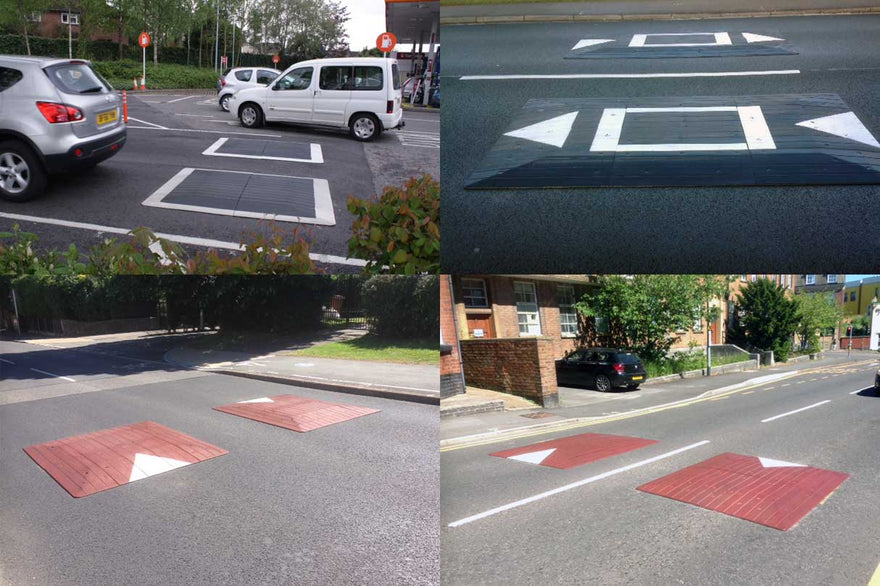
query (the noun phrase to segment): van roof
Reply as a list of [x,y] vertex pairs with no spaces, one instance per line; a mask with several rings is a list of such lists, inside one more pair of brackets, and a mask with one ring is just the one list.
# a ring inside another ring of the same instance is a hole
[[299,62],[293,65],[297,66],[323,64],[331,64],[335,63],[340,64],[380,65],[383,63],[394,63],[398,60],[390,58],[368,57],[347,57],[345,58],[322,58]]

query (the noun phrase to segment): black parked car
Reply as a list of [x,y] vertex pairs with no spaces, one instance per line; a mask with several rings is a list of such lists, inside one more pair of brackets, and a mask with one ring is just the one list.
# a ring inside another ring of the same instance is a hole
[[602,392],[607,392],[616,387],[625,387],[630,390],[635,390],[647,377],[647,372],[637,355],[615,349],[601,348],[579,349],[562,359],[556,361],[557,384],[562,385],[578,385],[591,386]]
[[880,394],[880,371],[879,369],[875,375],[874,388],[876,394]]

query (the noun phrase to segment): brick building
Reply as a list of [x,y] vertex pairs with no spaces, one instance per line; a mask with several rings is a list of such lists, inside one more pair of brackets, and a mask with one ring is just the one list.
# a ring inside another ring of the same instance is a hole
[[453,306],[451,283],[452,277],[446,275],[441,277],[440,288],[440,345],[441,357],[440,361],[441,381],[441,399],[465,392],[465,386],[462,368],[458,333]]

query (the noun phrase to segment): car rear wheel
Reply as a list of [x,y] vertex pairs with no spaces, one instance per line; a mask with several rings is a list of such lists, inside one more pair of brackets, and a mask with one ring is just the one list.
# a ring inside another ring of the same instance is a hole
[[226,94],[220,98],[219,103],[222,110],[229,113],[229,102],[232,94]]
[[239,116],[242,126],[249,128],[259,128],[263,123],[263,113],[260,107],[252,103],[247,103],[239,110]]
[[602,392],[609,392],[612,387],[610,380],[604,375],[597,375],[595,382],[596,389]]
[[22,202],[42,194],[46,186],[47,176],[38,159],[29,148],[17,141],[5,141],[0,143],[0,197],[9,201]]
[[370,141],[377,137],[381,132],[381,127],[378,119],[373,114],[356,114],[350,122],[350,131],[352,136],[357,140],[365,142]]

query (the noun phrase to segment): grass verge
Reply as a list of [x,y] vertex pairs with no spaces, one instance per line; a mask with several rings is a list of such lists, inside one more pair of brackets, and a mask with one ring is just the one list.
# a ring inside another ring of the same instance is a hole
[[290,355],[340,359],[378,361],[412,364],[439,365],[439,348],[436,340],[392,340],[384,339],[369,334],[359,338],[338,342],[330,342],[291,352]]
[[[148,62],[146,68],[146,88],[151,89],[208,89],[216,87],[217,73],[211,68],[203,68],[173,64],[162,64],[154,65]],[[142,65],[139,61],[97,61],[93,62],[94,67],[102,76],[106,78],[115,89],[120,90],[124,89],[131,90],[133,77],[140,80],[142,72]]]

